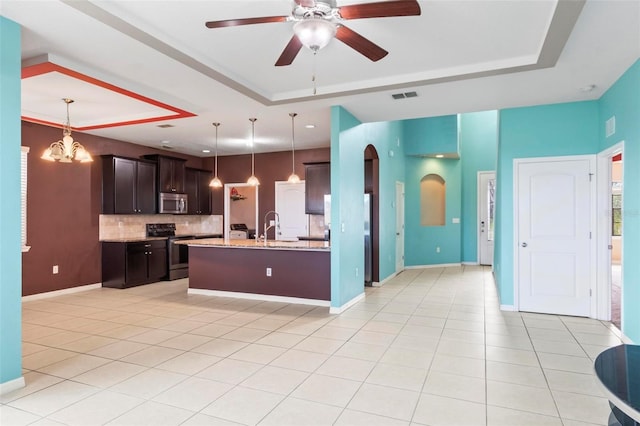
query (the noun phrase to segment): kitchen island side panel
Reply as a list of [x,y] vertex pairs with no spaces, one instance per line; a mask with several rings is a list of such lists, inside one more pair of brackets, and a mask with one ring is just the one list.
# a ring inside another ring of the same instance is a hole
[[[330,290],[330,251],[228,248],[220,247],[207,247],[189,246],[189,288],[260,294],[321,300],[329,301],[331,297]],[[271,277],[266,276],[266,268],[271,268]]]

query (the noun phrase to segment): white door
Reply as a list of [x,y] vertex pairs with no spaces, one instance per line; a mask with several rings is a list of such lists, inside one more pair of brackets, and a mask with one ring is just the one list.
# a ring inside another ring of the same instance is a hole
[[404,182],[396,182],[396,195],[395,199],[396,209],[396,272],[401,272],[404,268]]
[[298,182],[300,183],[279,182],[275,182],[275,208],[279,215],[280,225],[280,234],[276,233],[276,239],[281,240],[294,239],[300,236],[304,236],[308,235],[308,217],[305,213],[305,181]]
[[595,239],[591,239],[595,226],[595,180],[592,173],[595,168],[595,156],[578,156],[549,159],[514,160],[514,190],[516,260],[515,268],[518,290],[519,310],[535,312],[581,316],[590,316],[590,293],[595,272]]
[[494,239],[495,184],[495,172],[478,172],[478,205],[477,209],[478,213],[478,260],[481,265],[493,265]]

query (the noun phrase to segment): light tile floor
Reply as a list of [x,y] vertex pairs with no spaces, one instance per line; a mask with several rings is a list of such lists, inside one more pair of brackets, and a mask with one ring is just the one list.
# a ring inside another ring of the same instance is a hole
[[98,289],[23,304],[24,368],[27,387],[0,397],[1,425],[255,425],[516,425],[606,425],[610,410],[591,372],[594,358],[607,347],[621,343],[608,323],[582,318],[500,311],[491,272],[487,267],[464,267],[407,270],[380,288],[366,288],[366,299],[339,315],[330,315],[327,308],[186,294],[187,280],[163,282],[125,290]]

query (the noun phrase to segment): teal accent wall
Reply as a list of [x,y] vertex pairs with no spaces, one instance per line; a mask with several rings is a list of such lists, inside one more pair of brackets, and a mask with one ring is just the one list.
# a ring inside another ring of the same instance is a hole
[[477,193],[477,175],[479,171],[495,171],[497,160],[498,126],[498,110],[463,114],[460,115],[460,159],[462,167],[462,216],[461,220],[462,228],[462,262],[474,263],[478,261],[477,242],[478,223],[477,218]]
[[494,271],[501,305],[514,305],[513,254],[514,249],[513,190],[513,160],[518,158],[594,154],[598,151],[598,101],[587,101],[500,110],[499,140],[497,179],[496,242],[494,260]]
[[[636,195],[640,193],[640,60],[637,60],[599,100],[599,119],[598,124],[599,152],[624,140],[623,172],[623,265],[623,304],[622,329],[623,333],[635,342],[640,342],[640,311],[637,307],[640,300],[640,283],[637,279],[640,275],[640,264],[637,260],[640,256],[640,198]],[[616,125],[616,133],[609,137],[605,137],[605,121],[615,115]]]
[[[461,223],[452,223],[452,218],[461,218],[461,162],[456,159],[446,159],[424,158],[408,156],[405,159],[406,168],[405,199],[405,266],[416,266],[455,263],[461,263]],[[445,181],[445,226],[422,226],[420,220],[420,182],[423,177],[431,173],[440,175]],[[440,253],[435,249],[440,246]]]
[[420,155],[446,154],[459,154],[458,137],[458,115],[444,116],[404,120],[403,124],[405,132],[406,140],[405,155]]
[[[395,199],[395,182],[404,178],[404,155],[400,141],[402,137],[402,125],[398,122],[387,122],[362,124],[343,107],[333,106],[331,112],[331,244],[331,307],[340,307],[364,292],[364,228],[363,224],[364,210],[363,200],[364,190],[364,150],[370,144],[376,148],[379,158],[379,220],[380,224],[379,235],[380,246],[379,259],[379,275],[381,281],[395,272],[395,227],[396,209],[393,203]],[[394,151],[393,156],[389,155],[390,150]]]
[[20,158],[21,154],[21,123],[20,119],[21,103],[21,49],[20,28],[18,24],[0,16],[0,140],[2,144],[2,155],[0,155],[0,199],[4,200],[0,213],[0,384],[22,377],[21,324],[21,273],[22,269],[21,238]]

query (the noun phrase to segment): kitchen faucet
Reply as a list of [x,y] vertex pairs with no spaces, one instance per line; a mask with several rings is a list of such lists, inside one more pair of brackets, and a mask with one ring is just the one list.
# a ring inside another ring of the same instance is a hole
[[280,229],[280,225],[279,214],[275,211],[272,210],[267,212],[264,217],[264,244],[266,247],[267,243],[267,231],[273,227],[275,225],[267,225],[267,219],[270,214],[274,215],[276,231],[276,239]]

